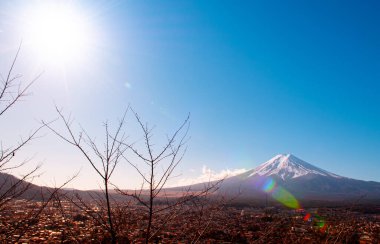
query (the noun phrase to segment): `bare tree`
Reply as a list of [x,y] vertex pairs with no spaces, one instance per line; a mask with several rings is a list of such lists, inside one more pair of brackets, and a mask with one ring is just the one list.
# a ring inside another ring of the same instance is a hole
[[[19,141],[14,145],[10,145],[6,146],[0,138],[0,171],[1,175],[0,180],[0,210],[10,201],[21,196],[23,194],[29,189],[30,185],[26,180],[31,181],[36,175],[36,173],[40,166],[38,165],[24,174],[20,179],[18,179],[8,174],[11,170],[19,169],[32,159],[30,158],[26,159],[20,162],[14,162],[14,156],[27,145],[37,138],[40,131],[44,126],[41,126],[31,131],[27,137],[20,137]],[[29,91],[34,82],[41,76],[39,75],[31,81],[27,82],[22,80],[22,76],[18,74],[14,75],[14,69],[21,47],[21,43],[12,62],[12,63],[5,77],[1,75],[0,94],[0,119],[4,119],[4,115],[18,102],[30,94]]]
[[29,82],[24,82],[21,80],[22,76],[18,74],[17,75],[13,75],[14,68],[21,48],[21,43],[13,60],[11,65],[5,78],[1,75],[2,82],[0,90],[0,117],[8,110],[18,101],[22,98],[29,95],[28,91],[33,84],[41,75],[41,74]]
[[[99,197],[99,194],[95,193],[91,196],[92,200],[96,202],[99,207],[106,212],[107,218],[103,218],[102,214],[96,213],[91,215],[92,218],[104,226],[109,232],[111,236],[111,242],[116,243],[118,238],[115,229],[115,222],[113,214],[112,202],[110,191],[110,181],[113,174],[122,157],[123,153],[128,147],[124,146],[126,138],[122,131],[125,120],[127,109],[119,123],[114,133],[110,133],[109,122],[104,122],[105,138],[102,147],[97,144],[95,138],[91,138],[83,127],[77,135],[72,128],[72,124],[73,120],[71,116],[65,117],[60,109],[56,108],[59,118],[63,123],[66,133],[62,133],[53,128],[47,123],[43,121],[43,125],[47,126],[52,131],[59,137],[69,144],[77,148],[92,167],[103,182],[102,196]],[[72,199],[72,202],[79,207],[85,210],[91,210],[91,206],[78,195],[77,195],[76,200]]]
[[[139,204],[145,208],[145,212],[147,216],[147,222],[145,234],[145,242],[147,243],[153,239],[158,233],[164,229],[167,224],[180,216],[183,211],[183,205],[191,203],[194,199],[207,196],[217,190],[221,181],[209,182],[204,185],[204,187],[195,191],[188,187],[178,188],[176,190],[170,189],[166,189],[169,178],[174,177],[173,172],[182,160],[186,151],[186,143],[188,139],[188,133],[190,124],[188,116],[180,126],[171,136],[167,136],[166,142],[155,152],[158,147],[153,144],[153,127],[149,127],[147,123],[143,123],[138,114],[132,110],[133,113],[142,132],[143,149],[140,152],[141,146],[137,143],[125,144],[133,156],[124,153],[122,156],[137,172],[141,177],[143,182],[141,189],[133,191],[124,191],[117,188],[118,192],[126,196],[132,197]],[[134,162],[131,158],[137,158],[141,163]]]
[[[55,195],[59,191],[75,177],[74,176],[58,187],[50,188],[37,187],[31,183],[35,177],[39,176],[38,171],[41,165],[37,165],[27,170],[19,179],[11,175],[12,170],[22,170],[23,166],[33,159],[29,158],[19,161],[15,160],[15,156],[26,146],[39,137],[39,133],[46,126],[41,124],[38,128],[34,129],[26,136],[20,136],[19,140],[14,144],[6,143],[0,137],[0,213],[12,207],[12,202],[17,199],[22,198],[25,204],[31,206],[24,212],[23,221],[12,222],[8,223],[6,233],[2,236],[8,241],[18,241],[27,232],[30,227],[39,222],[40,216],[43,211]],[[14,73],[15,66],[21,49],[21,43],[5,77],[0,75],[1,80],[0,87],[0,119],[4,119],[5,114],[25,97],[30,95],[29,91],[31,87],[41,75],[36,76],[32,81],[24,81],[21,75]]]

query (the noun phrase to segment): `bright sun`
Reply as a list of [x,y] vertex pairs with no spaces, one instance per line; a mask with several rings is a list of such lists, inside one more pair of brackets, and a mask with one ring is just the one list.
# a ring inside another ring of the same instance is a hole
[[85,17],[77,12],[75,8],[66,5],[48,4],[47,5],[39,6],[31,8],[27,15],[27,27],[25,31],[28,34],[26,38],[28,43],[38,55],[41,58],[48,62],[55,63],[68,63],[75,62],[86,54],[91,40],[88,22]]

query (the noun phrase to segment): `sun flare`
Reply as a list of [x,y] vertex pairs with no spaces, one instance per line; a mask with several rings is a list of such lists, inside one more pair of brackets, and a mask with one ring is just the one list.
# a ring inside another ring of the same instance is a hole
[[70,6],[60,5],[43,5],[45,6],[32,7],[28,13],[26,29],[28,43],[38,55],[41,58],[48,62],[59,63],[70,63],[75,62],[84,55],[88,49],[90,40],[90,29],[85,17],[77,12],[76,9]]

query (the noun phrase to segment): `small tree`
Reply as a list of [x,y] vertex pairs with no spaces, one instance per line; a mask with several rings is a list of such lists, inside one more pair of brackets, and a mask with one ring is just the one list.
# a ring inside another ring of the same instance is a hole
[[[127,110],[120,121],[114,133],[110,133],[108,121],[104,123],[105,136],[103,146],[99,146],[94,138],[92,138],[82,127],[78,134],[75,133],[72,128],[72,124],[73,120],[71,116],[65,117],[60,109],[56,108],[58,114],[61,121],[63,122],[66,134],[59,132],[43,121],[43,125],[47,126],[52,131],[59,137],[69,144],[77,148],[102,180],[103,184],[103,196],[98,197],[99,195],[95,193],[91,197],[97,204],[101,208],[101,212],[105,212],[107,217],[106,218],[101,214],[91,214],[91,217],[97,222],[104,226],[111,236],[111,243],[117,243],[117,237],[115,222],[113,214],[112,199],[110,192],[110,180],[126,149],[124,145],[126,138],[122,131]],[[78,195],[76,195],[76,199],[70,199],[76,206],[83,210],[92,211],[91,207]]]
[[[124,191],[117,188],[118,192],[126,196],[131,197],[146,209],[147,221],[145,235],[145,243],[150,241],[171,222],[187,210],[183,208],[185,204],[193,204],[197,199],[206,197],[217,190],[221,181],[209,182],[202,186],[204,187],[195,191],[188,187],[177,188],[174,195],[170,189],[166,189],[168,180],[174,176],[173,172],[182,160],[186,151],[186,143],[188,139],[188,133],[190,124],[188,116],[180,126],[171,136],[167,136],[166,142],[160,147],[153,144],[153,127],[149,127],[148,123],[143,123],[138,114],[132,110],[133,113],[142,132],[143,147],[145,150],[140,151],[138,147],[137,143],[125,144],[134,156],[133,158],[139,159],[141,163],[135,162],[124,153],[123,157],[137,172],[141,177],[143,182],[140,190],[130,191]],[[143,188],[147,185],[147,189]]]
[[[19,169],[32,159],[26,159],[21,162],[15,163],[14,156],[32,141],[37,138],[37,134],[45,126],[41,126],[36,129],[32,130],[28,136],[20,138],[16,145],[11,145],[5,146],[0,137],[0,171],[1,175],[0,180],[0,211],[10,201],[23,195],[30,187],[30,183],[24,182],[27,180],[31,181],[36,175],[36,173],[40,166],[36,166],[32,169],[28,171],[19,179],[16,178],[8,174],[11,170]],[[21,45],[20,45],[9,69],[5,77],[1,76],[0,93],[0,120],[4,119],[4,115],[18,102],[24,97],[29,95],[28,91],[35,81],[38,79],[40,75],[35,78],[31,81],[25,82],[21,80],[22,76],[13,74],[14,69],[20,50]]]

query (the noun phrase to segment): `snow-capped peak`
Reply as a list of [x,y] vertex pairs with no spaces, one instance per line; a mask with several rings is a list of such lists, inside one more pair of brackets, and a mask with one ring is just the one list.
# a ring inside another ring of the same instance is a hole
[[295,178],[306,175],[311,174],[315,174],[324,176],[328,176],[336,178],[342,178],[342,177],[321,169],[314,166],[298,158],[291,154],[279,154],[274,157],[266,162],[262,164],[255,169],[253,171],[248,177],[255,175],[265,176],[269,176],[274,175],[278,176],[284,180]]

